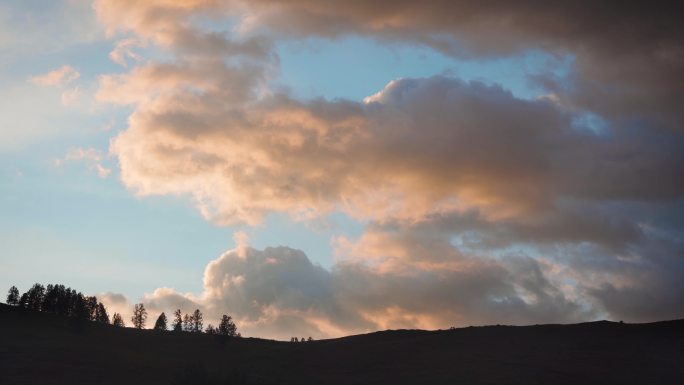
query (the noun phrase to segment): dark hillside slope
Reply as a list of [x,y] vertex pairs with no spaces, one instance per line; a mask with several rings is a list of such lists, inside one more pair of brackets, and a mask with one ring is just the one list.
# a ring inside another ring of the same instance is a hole
[[496,326],[466,328],[447,331],[389,331],[307,343],[280,342],[250,338],[226,340],[209,335],[125,329],[21,310],[0,304],[0,385],[43,384],[128,384],[321,384],[663,384],[684,384],[684,320],[644,324],[622,324],[607,322],[519,327]]

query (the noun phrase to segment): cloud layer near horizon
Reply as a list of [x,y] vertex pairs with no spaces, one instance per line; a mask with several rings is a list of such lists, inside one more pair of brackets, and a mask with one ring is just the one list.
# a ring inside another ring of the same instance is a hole
[[[304,252],[283,247],[257,250],[245,246],[226,253],[206,268],[203,294],[192,297],[161,288],[143,299],[156,309],[190,304],[205,307],[214,317],[227,308],[249,333],[281,337],[299,333],[327,336],[391,327],[434,327],[495,322],[526,323],[579,321],[601,316],[640,321],[684,316],[684,289],[678,277],[684,271],[682,229],[684,142],[681,116],[684,88],[674,80],[684,67],[680,25],[666,7],[615,6],[614,12],[580,3],[555,7],[530,1],[517,6],[432,1],[430,5],[407,2],[281,2],[162,1],[137,2],[97,0],[94,9],[111,34],[123,34],[111,57],[131,70],[100,78],[99,101],[134,106],[128,128],[113,140],[110,150],[119,160],[123,184],[139,195],[180,195],[192,198],[205,218],[219,224],[257,224],[271,212],[286,212],[303,221],[337,211],[370,223],[360,239],[336,238],[337,264],[329,271],[311,264]],[[279,64],[272,47],[276,38],[335,37],[349,34],[429,46],[455,56],[490,57],[539,50],[573,59],[570,74],[561,78],[551,73],[530,74],[547,91],[536,99],[521,99],[500,86],[443,76],[398,79],[364,100],[299,100],[270,86]],[[135,44],[154,46],[165,60],[146,60],[134,53]],[[219,20],[237,26],[230,32],[209,29]],[[600,128],[587,122],[588,115],[602,120]]]

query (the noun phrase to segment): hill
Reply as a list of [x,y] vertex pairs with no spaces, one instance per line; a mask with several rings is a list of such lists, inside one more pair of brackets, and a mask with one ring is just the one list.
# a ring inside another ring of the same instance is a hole
[[232,384],[568,384],[684,384],[684,320],[639,324],[623,324],[604,321],[569,325],[509,326],[487,326],[438,331],[398,330],[303,343],[282,342],[252,338],[226,339],[204,334],[168,333],[120,328],[19,309],[0,304],[0,385],[43,384],[128,384],[175,384],[179,385]]

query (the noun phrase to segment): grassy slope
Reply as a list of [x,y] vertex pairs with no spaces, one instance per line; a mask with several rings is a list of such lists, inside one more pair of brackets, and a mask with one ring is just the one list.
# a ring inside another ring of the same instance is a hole
[[293,384],[661,384],[684,384],[684,321],[626,325],[604,322],[569,325],[552,325],[521,327],[494,326],[458,329],[451,331],[390,331],[308,343],[289,343],[247,338],[225,340],[214,336],[151,332],[85,323],[46,314],[26,312],[0,305],[0,384],[90,384]]

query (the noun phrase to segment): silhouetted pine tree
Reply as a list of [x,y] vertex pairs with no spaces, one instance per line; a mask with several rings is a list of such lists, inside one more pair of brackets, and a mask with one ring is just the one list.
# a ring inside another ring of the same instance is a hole
[[240,333],[237,333],[237,328],[235,324],[230,316],[224,314],[221,319],[221,321],[218,327],[218,334],[225,336],[234,337],[238,337]]
[[183,323],[182,314],[180,309],[177,309],[174,313],[174,321],[172,325],[172,327],[173,331],[178,332],[183,331]]
[[108,314],[106,309],[103,303],[101,302],[97,304],[96,317],[95,321],[99,323],[108,324],[110,322]]
[[28,295],[28,309],[33,310],[40,311],[45,293],[45,287],[37,282],[31,287],[27,293]]
[[134,327],[138,329],[144,329],[147,317],[147,312],[144,307],[145,306],[141,303],[135,305],[134,313],[131,319]]
[[90,314],[86,300],[81,292],[73,294],[72,299],[72,310],[71,315],[77,319],[86,320],[91,320]]
[[313,340],[313,339],[310,335],[307,340],[307,342],[312,342]]
[[206,334],[214,335],[217,334],[217,330],[212,324],[208,324],[205,331]]
[[125,327],[125,323],[121,315],[120,314],[115,312],[113,315],[112,320],[112,325],[118,327]]
[[166,331],[167,329],[167,318],[163,312],[159,315],[159,316],[156,321],[153,329],[155,330],[162,331]]
[[191,327],[193,332],[200,333],[203,331],[203,316],[199,309],[196,309],[191,317]]
[[86,318],[92,321],[96,321],[97,319],[97,314],[98,302],[96,297],[94,296],[87,296],[89,297],[84,297]]
[[192,331],[192,322],[191,317],[187,314],[185,314],[183,318],[183,331],[190,332],[188,331]]
[[20,298],[19,291],[16,286],[12,286],[9,290],[7,295],[6,302],[8,305],[15,306],[19,305],[19,300]]
[[56,313],[56,305],[57,299],[55,290],[55,286],[51,284],[46,285],[45,294],[41,306],[41,311],[51,313]]
[[29,298],[27,291],[20,296],[18,306],[25,309],[28,308]]

